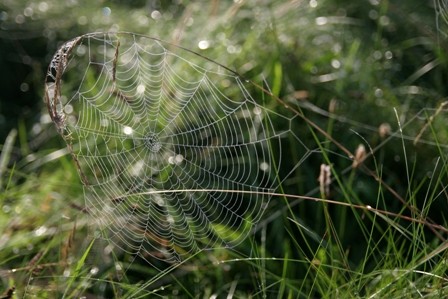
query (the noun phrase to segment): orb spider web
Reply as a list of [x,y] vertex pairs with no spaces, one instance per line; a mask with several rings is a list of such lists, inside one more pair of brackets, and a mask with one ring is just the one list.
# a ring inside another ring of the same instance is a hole
[[76,38],[63,44],[53,57],[48,70],[45,91],[47,108],[59,132],[65,140],[77,167],[84,189],[86,210],[104,232],[107,239],[127,253],[145,258],[152,257],[175,262],[198,250],[234,246],[243,240],[259,221],[271,197],[286,176],[298,166],[285,158],[285,139],[300,143],[303,160],[312,152],[301,143],[291,127],[292,118],[266,107],[267,93],[261,93],[256,97],[251,95],[250,83],[228,68],[193,52],[157,39],[131,33],[91,33]]

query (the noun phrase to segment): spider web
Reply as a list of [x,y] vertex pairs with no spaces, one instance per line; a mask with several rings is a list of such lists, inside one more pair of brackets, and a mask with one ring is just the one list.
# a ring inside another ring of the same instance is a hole
[[[46,84],[46,100],[49,112],[72,154],[84,186],[86,210],[97,222],[109,240],[126,252],[146,258],[153,257],[175,262],[198,250],[233,246],[241,242],[258,222],[270,200],[270,195],[297,165],[285,160],[285,140],[300,141],[292,131],[290,118],[266,108],[266,94],[253,99],[245,81],[232,71],[192,52],[156,39],[129,33],[95,33],[78,37],[64,44],[56,53],[49,67]],[[301,143],[299,154],[305,157],[311,152]]]
[[439,32],[442,33],[444,38],[448,37],[448,32],[446,28],[446,24],[448,24],[448,0],[434,0],[434,6],[436,18],[436,26]]

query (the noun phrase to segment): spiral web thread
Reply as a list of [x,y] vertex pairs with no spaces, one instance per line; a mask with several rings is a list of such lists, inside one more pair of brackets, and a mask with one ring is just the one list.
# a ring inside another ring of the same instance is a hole
[[[288,140],[300,141],[291,129],[291,119],[265,108],[265,95],[253,98],[246,87],[247,82],[226,68],[196,54],[151,38],[128,33],[106,34],[99,33],[84,35],[66,43],[57,51],[49,67],[46,85],[46,100],[50,115],[67,143],[78,169],[85,190],[86,210],[107,233],[108,239],[127,253],[179,262],[184,256],[198,250],[234,246],[243,240],[259,220],[270,199],[270,195],[283,180],[278,171],[283,168],[287,174],[298,167],[283,157],[288,150],[283,144]],[[301,144],[302,158],[311,152]]]

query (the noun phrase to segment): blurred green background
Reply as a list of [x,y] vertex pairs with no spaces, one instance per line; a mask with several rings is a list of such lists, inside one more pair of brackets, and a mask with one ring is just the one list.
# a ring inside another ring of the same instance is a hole
[[[370,205],[415,219],[446,225],[447,197],[446,191],[448,134],[444,106],[448,93],[447,34],[447,1],[349,0],[272,1],[256,0],[168,1],[144,0],[126,1],[48,0],[42,1],[0,0],[0,142],[2,151],[1,180],[0,242],[1,290],[16,285],[18,295],[35,285],[37,297],[54,297],[42,294],[43,285],[64,284],[67,297],[87,294],[101,298],[127,296],[125,292],[117,292],[113,283],[119,272],[108,259],[100,271],[105,282],[96,284],[89,278],[86,287],[81,277],[69,285],[63,280],[65,267],[52,269],[63,257],[61,251],[83,252],[88,245],[82,236],[89,235],[87,225],[72,226],[83,200],[79,178],[43,103],[43,90],[46,71],[53,54],[63,42],[84,33],[100,31],[127,31],[156,37],[195,51],[233,69],[248,79],[267,84],[273,93],[302,112],[353,154],[360,143],[376,152],[364,162],[364,171],[353,168],[350,160],[324,136],[318,135],[299,119],[294,125],[298,136],[309,148],[326,148],[328,154],[313,155],[284,185],[284,193],[320,197],[318,178],[320,164],[330,162],[338,175],[330,198],[363,205]],[[243,262],[215,263],[236,257],[228,253],[206,254],[194,266],[181,268],[174,274],[162,275],[156,286],[142,284],[149,270],[137,265],[123,281],[146,296],[157,294],[182,298],[233,295],[240,298],[255,296],[286,298],[368,296],[380,291],[380,297],[402,294],[428,294],[441,297],[446,286],[445,251],[431,255],[445,240],[447,232],[439,229],[432,230],[397,218],[377,224],[372,217],[345,207],[320,205],[310,202],[295,202],[288,205],[274,200],[261,227],[242,254]],[[39,283],[28,282],[35,264],[51,265]],[[403,277],[390,271],[417,268],[429,276]],[[17,135],[6,155],[7,136],[16,129]],[[64,246],[75,232],[78,245]],[[407,289],[408,279],[417,285],[418,292]],[[282,257],[285,261],[272,264],[268,257]],[[26,269],[13,276],[8,270],[21,267]],[[260,260],[249,260],[254,251]],[[59,232],[48,235],[50,228],[54,228]],[[168,286],[168,291],[159,290],[159,286]],[[44,239],[38,228],[45,228]],[[418,263],[426,258],[429,265]],[[322,264],[330,265],[324,269],[318,267]]]

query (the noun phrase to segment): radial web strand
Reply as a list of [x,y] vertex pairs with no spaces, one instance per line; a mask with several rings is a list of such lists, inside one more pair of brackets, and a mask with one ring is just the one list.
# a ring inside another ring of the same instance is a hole
[[[71,152],[84,186],[86,210],[114,244],[130,254],[179,261],[185,255],[204,249],[233,246],[243,240],[260,219],[270,199],[270,193],[275,191],[283,179],[278,171],[288,165],[286,173],[295,169],[284,155],[287,151],[282,144],[289,139],[299,140],[291,129],[291,119],[266,108],[262,96],[252,97],[244,80],[226,68],[194,53],[152,38],[126,33],[108,34],[98,33],[84,35],[66,43],[56,53],[49,67],[46,84],[46,100],[49,113]],[[309,154],[309,150],[302,145],[303,155]]]

